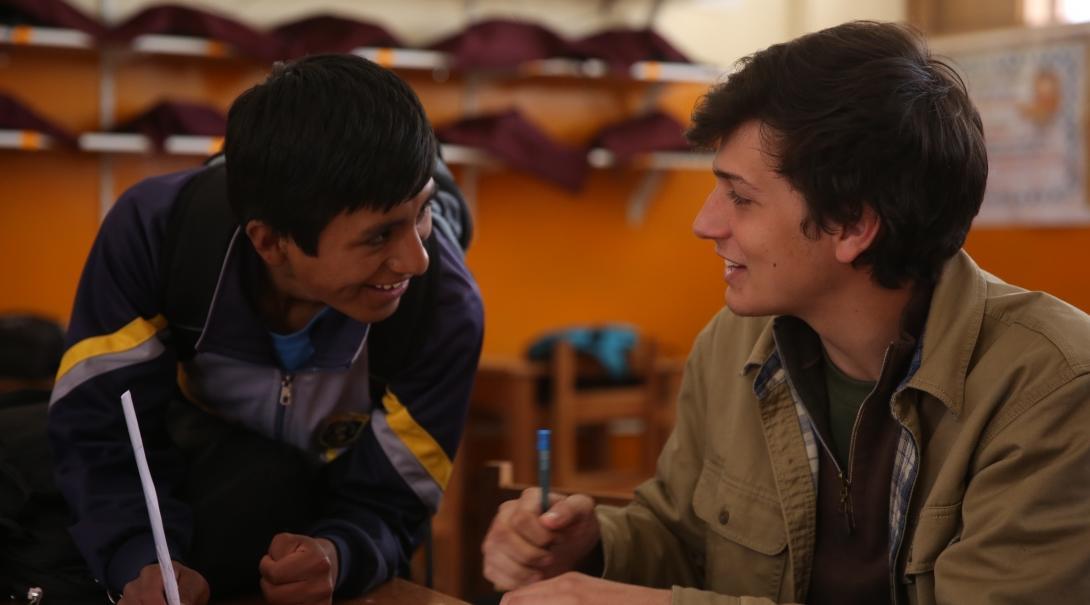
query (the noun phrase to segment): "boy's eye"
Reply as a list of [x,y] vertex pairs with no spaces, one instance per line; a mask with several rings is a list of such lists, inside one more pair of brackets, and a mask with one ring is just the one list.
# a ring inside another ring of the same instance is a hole
[[390,236],[390,231],[385,229],[384,231],[364,241],[364,243],[370,246],[379,246],[387,242]]

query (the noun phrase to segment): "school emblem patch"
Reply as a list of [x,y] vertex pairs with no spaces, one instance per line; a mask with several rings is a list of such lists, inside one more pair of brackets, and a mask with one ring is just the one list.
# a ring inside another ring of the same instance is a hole
[[321,446],[328,449],[337,449],[346,447],[357,440],[370,420],[370,414],[359,412],[342,412],[327,417],[323,422],[318,434],[318,441]]

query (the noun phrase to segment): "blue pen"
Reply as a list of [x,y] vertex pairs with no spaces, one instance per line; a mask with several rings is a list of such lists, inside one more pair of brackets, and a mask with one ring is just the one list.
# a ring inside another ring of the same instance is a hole
[[541,492],[541,513],[547,512],[549,506],[550,455],[550,441],[551,431],[548,429],[538,429],[537,434],[538,472],[538,481]]

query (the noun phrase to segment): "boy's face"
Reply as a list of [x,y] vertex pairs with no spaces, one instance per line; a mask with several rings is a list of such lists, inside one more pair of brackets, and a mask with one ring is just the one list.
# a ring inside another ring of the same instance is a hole
[[805,318],[830,299],[825,294],[836,289],[845,267],[835,260],[833,238],[819,231],[817,239],[808,239],[801,229],[808,212],[804,199],[774,168],[773,161],[761,136],[760,122],[752,121],[744,124],[722,142],[713,162],[716,184],[695,220],[693,228],[697,237],[714,241],[716,254],[725,260],[725,280],[729,287],[727,306],[737,314],[747,316],[789,314]]
[[419,194],[385,213],[366,209],[338,215],[324,228],[319,237],[316,256],[308,256],[289,238],[285,249],[286,265],[293,287],[294,294],[306,301],[325,304],[360,322],[373,323],[387,318],[395,312],[411,277],[422,274],[427,270],[429,259],[423,243],[430,235],[432,227],[428,201],[434,190],[434,181],[429,181]]

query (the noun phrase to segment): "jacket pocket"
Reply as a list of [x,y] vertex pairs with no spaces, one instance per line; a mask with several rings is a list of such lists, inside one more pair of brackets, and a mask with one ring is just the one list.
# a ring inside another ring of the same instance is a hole
[[725,594],[760,596],[775,600],[779,598],[787,560],[786,549],[787,543],[785,526],[779,502],[774,498],[731,478],[717,465],[706,461],[694,491],[693,505],[694,513],[703,523],[705,528],[705,588]]
[[948,505],[924,507],[921,511],[915,528],[910,538],[910,545],[905,568],[905,576],[913,576],[932,572],[938,557],[945,549],[959,537],[960,530],[962,502]]

